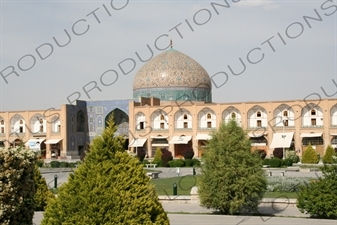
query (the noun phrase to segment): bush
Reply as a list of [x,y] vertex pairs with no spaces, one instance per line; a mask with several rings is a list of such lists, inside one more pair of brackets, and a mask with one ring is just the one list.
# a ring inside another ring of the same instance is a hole
[[298,163],[300,160],[299,156],[297,155],[295,151],[291,150],[288,150],[286,156],[287,156],[286,158],[292,159],[293,163]]
[[199,160],[195,158],[192,159],[193,165],[193,167],[197,167],[202,165],[201,164],[200,160]]
[[283,160],[283,165],[288,166],[292,166],[293,164],[293,162],[291,158],[287,158]]
[[333,164],[331,163],[333,163],[334,149],[333,150],[332,146],[329,145],[326,150],[325,154],[323,158],[323,163]]
[[283,162],[283,160],[278,158],[265,158],[262,162],[263,165],[269,165],[271,167],[277,168],[282,166]]
[[44,160],[38,160],[37,159],[36,164],[38,167],[43,167],[44,163]]
[[299,189],[297,202],[297,206],[302,213],[309,213],[311,216],[320,218],[335,219],[337,218],[337,197],[337,166],[329,166],[325,165],[322,170],[323,174],[323,177],[319,177],[319,179],[307,185],[302,185]]
[[164,167],[168,167],[169,166],[168,162],[174,159],[173,158],[173,157],[171,152],[165,149],[162,149],[162,158],[161,156],[162,162]]
[[37,166],[36,166],[34,170],[34,179],[36,186],[36,193],[34,197],[35,208],[33,209],[36,211],[44,211],[45,208],[49,199],[54,199],[55,197],[51,191],[49,189],[46,183],[46,182],[45,178],[43,178],[40,171]]
[[69,168],[75,168],[77,164],[73,162],[70,162],[68,165]]
[[255,154],[251,153],[251,143],[247,136],[246,132],[238,125],[236,121],[232,120],[227,123],[221,123],[217,131],[212,133],[212,138],[208,142],[207,149],[203,157],[203,163],[200,177],[198,181],[199,189],[198,188],[201,206],[217,210],[223,214],[236,214],[244,211],[257,212],[260,199],[262,198],[267,186],[265,172],[261,167],[261,159]]
[[170,161],[168,163],[170,167],[184,167],[185,165],[185,161],[182,159],[178,159]]
[[159,166],[157,167],[161,167],[163,166],[162,155],[163,155],[162,152],[161,148],[158,147],[156,150],[153,161],[152,162],[153,164],[157,164]]
[[310,144],[309,145],[304,152],[302,158],[302,163],[313,164],[317,164],[319,161],[319,157],[315,150],[314,150]]
[[58,161],[51,161],[50,164],[51,168],[60,168],[60,162]]
[[194,156],[194,152],[192,148],[187,148],[189,149],[186,149],[182,151],[182,156],[183,154],[184,159],[192,159]]
[[193,167],[193,160],[191,159],[185,159],[185,166],[188,167]]
[[61,163],[60,161],[60,168],[68,168],[69,167],[69,163],[67,162],[62,161]]
[[167,215],[158,199],[156,192],[138,159],[129,155],[124,149],[124,139],[120,136],[114,137],[117,128],[114,124],[112,116],[110,117],[107,126],[100,136],[96,137],[91,143],[90,147],[90,151],[86,156],[82,164],[69,176],[68,181],[58,188],[58,197],[47,205],[41,225],[58,224],[123,224],[127,225],[142,224],[157,224],[168,225],[169,221]]
[[34,196],[36,192],[36,185],[34,179],[34,172],[36,165],[36,157],[33,151],[24,149],[21,147],[17,148],[3,149],[0,152],[0,201],[0,224],[5,225],[14,225],[19,224],[32,225],[35,205],[34,200]]

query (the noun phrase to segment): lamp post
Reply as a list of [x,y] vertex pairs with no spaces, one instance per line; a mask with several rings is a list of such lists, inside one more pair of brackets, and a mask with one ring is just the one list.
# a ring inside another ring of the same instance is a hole
[[283,136],[282,134],[283,140],[283,159],[285,159],[285,152],[284,143],[285,137],[284,133],[285,129],[285,121],[283,118]]
[[135,138],[136,144],[136,156],[138,156],[138,138]]

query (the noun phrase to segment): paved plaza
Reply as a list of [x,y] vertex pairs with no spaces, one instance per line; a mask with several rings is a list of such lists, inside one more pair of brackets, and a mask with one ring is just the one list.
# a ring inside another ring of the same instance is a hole
[[[201,207],[197,204],[192,204],[169,202],[163,202],[163,206],[169,217],[171,225],[186,225],[190,224],[199,225],[236,225],[240,224],[245,225],[255,225],[259,224],[270,225],[306,225],[309,223],[313,224],[332,225],[337,225],[337,220],[325,220],[309,219],[308,215],[300,213],[298,209],[294,206],[279,206],[265,205],[259,207],[259,212],[267,215],[261,216],[242,215],[230,216],[211,214],[213,210],[206,209]],[[39,225],[43,216],[42,212],[36,212],[34,220],[35,225]],[[291,218],[286,218],[285,216],[289,216]],[[302,217],[300,218],[293,218],[295,217]]]
[[[310,219],[308,215],[300,213],[296,206],[289,204],[274,205],[270,204],[264,204],[259,206],[259,213],[260,213],[266,216],[253,216],[249,215],[227,216],[214,214],[212,210],[201,207],[196,203],[183,203],[175,201],[163,201],[162,204],[169,217],[171,225],[185,225],[189,224],[200,225],[239,225],[237,224],[252,225],[260,224],[269,225],[281,225],[288,224],[295,225],[308,224],[337,225],[337,220],[322,220]],[[281,176],[281,172],[285,172],[283,176],[296,177],[317,177],[323,174],[320,172],[298,172],[284,171],[284,169],[266,169],[266,175],[270,171],[272,172],[272,176]],[[58,186],[65,182],[67,182],[70,172],[57,172],[57,168],[53,173],[45,173],[41,174],[45,177],[49,187],[53,187],[55,174],[57,176],[57,182]],[[161,171],[159,178],[177,177],[177,168],[157,168],[153,170]],[[179,168],[179,176],[193,175],[192,168]],[[43,212],[36,212],[34,220],[35,225],[39,225],[43,217]],[[200,174],[200,169],[196,171]]]

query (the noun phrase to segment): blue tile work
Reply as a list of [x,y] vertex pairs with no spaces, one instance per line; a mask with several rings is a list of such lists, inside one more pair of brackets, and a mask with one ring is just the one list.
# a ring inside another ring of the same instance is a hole
[[141,97],[153,97],[158,98],[162,101],[184,101],[188,100],[193,102],[194,101],[199,101],[212,102],[212,97],[211,90],[206,88],[194,88],[182,87],[184,88],[178,87],[167,87],[165,88],[146,88],[138,89],[133,91],[133,96],[135,99]]
[[[107,115],[113,111],[113,110],[118,109],[125,113],[127,115],[129,115],[129,103],[130,101],[134,101],[134,99],[129,99],[125,100],[106,100],[88,101],[86,105],[87,107],[88,129],[88,136],[90,141],[96,136],[100,135],[104,129],[105,127],[105,122]],[[128,133],[128,126],[126,129],[124,123],[124,129],[122,130],[117,130],[118,133]]]

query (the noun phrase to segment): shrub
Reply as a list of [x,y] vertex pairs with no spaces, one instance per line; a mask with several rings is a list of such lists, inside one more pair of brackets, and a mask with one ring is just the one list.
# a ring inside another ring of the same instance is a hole
[[188,167],[193,167],[193,160],[191,159],[185,159],[185,166]]
[[67,162],[62,161],[61,163],[60,161],[60,168],[68,168],[69,167],[69,163]]
[[44,160],[38,160],[37,159],[36,164],[38,167],[43,167],[44,163]]
[[60,166],[60,162],[58,161],[52,161],[50,162],[51,168],[59,168]]
[[326,150],[325,154],[323,158],[323,163],[327,163],[331,164],[333,163],[334,149],[333,150],[332,146],[329,145]]
[[182,156],[183,154],[184,159],[192,159],[194,156],[194,152],[192,148],[187,148],[189,149],[186,149],[182,151]]
[[69,168],[75,168],[77,164],[73,162],[71,162],[68,164]]
[[315,150],[314,150],[310,144],[309,145],[304,152],[302,158],[302,163],[315,164],[317,164],[319,161],[319,157]]
[[168,163],[170,167],[184,167],[185,165],[185,161],[182,159],[178,159],[170,161]]
[[283,165],[288,166],[292,166],[293,164],[293,162],[291,158],[287,158],[283,160]]
[[281,167],[283,162],[282,159],[276,158],[265,158],[262,162],[263,165],[269,165],[270,167],[274,167],[276,168]]
[[287,155],[286,153],[287,158],[292,159],[293,163],[298,163],[300,160],[299,156],[297,155],[295,151],[291,150],[287,151]]
[[193,167],[197,167],[202,165],[201,164],[200,160],[199,160],[195,158],[192,159],[193,165]]
[[173,157],[171,152],[166,149],[162,149],[162,158],[161,156],[162,162],[164,167],[168,167],[169,166],[168,162],[174,159],[173,158]]
[[123,224],[127,225],[142,224],[159,224],[168,225],[169,221],[167,215],[158,199],[156,192],[138,159],[130,156],[124,149],[124,139],[120,136],[114,137],[117,128],[114,124],[112,117],[109,117],[107,126],[100,136],[96,137],[91,143],[90,147],[90,151],[86,156],[82,164],[69,177],[68,182],[64,183],[58,190],[58,197],[47,205],[41,225],[58,224]]
[[0,216],[0,224],[5,225],[20,224],[31,225],[33,220],[35,204],[34,201],[34,196],[36,192],[36,185],[34,181],[34,174],[36,159],[35,153],[33,151],[24,149],[21,147],[17,148],[3,149],[0,152]]
[[337,166],[329,166],[325,165],[322,170],[323,174],[323,177],[319,177],[316,181],[309,184],[300,186],[299,189],[297,202],[297,206],[302,213],[309,213],[311,216],[320,218],[337,219],[337,197],[337,188],[336,190],[337,182]]
[[236,121],[232,120],[227,123],[221,123],[217,131],[212,133],[212,139],[208,140],[207,150],[203,157],[203,163],[200,177],[198,181],[199,189],[198,188],[201,206],[212,209],[216,209],[223,214],[235,214],[243,211],[257,212],[259,202],[266,190],[267,186],[265,172],[261,167],[261,159],[255,154],[251,153],[251,143],[247,136],[246,132],[238,125]]
[[36,193],[34,197],[35,208],[33,209],[36,211],[44,211],[45,208],[49,199],[54,199],[55,197],[51,191],[49,189],[46,183],[46,182],[45,178],[43,178],[40,171],[37,166],[36,166],[34,170],[34,179],[36,186]]
[[162,156],[162,152],[161,148],[158,147],[156,150],[153,161],[152,162],[153,164],[157,164],[159,166],[157,167],[162,167],[163,165]]

